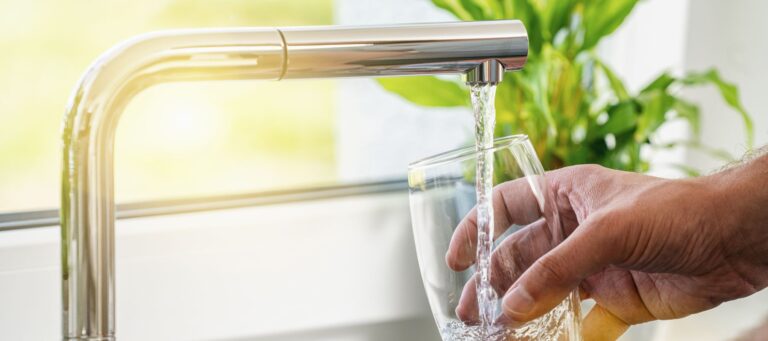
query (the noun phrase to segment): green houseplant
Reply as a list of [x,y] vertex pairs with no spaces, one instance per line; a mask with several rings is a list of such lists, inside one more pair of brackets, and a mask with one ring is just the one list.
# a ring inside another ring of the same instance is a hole
[[[598,43],[618,28],[639,0],[432,0],[435,5],[450,12],[462,20],[520,19],[526,26],[529,36],[529,59],[523,71],[508,74],[497,90],[497,117],[496,136],[524,133],[528,135],[546,169],[553,169],[574,164],[595,163],[616,169],[643,172],[648,170],[648,162],[641,157],[641,148],[669,148],[682,145],[699,149],[725,160],[733,159],[727,153],[701,145],[698,136],[700,125],[699,106],[677,95],[681,88],[714,84],[724,100],[743,120],[747,145],[752,147],[753,131],[751,119],[740,102],[738,90],[734,85],[723,80],[715,69],[689,73],[681,77],[664,72],[636,93],[629,92],[620,78],[595,52]],[[386,89],[418,105],[434,107],[470,106],[468,90],[459,82],[433,77],[379,79],[380,84]],[[662,144],[654,142],[653,134],[664,122],[683,119],[689,123],[693,133],[691,140]],[[674,165],[693,176],[698,172],[683,165]]]

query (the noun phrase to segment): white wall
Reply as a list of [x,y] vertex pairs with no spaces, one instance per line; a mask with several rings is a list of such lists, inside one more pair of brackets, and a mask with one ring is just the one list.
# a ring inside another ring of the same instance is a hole
[[[768,12],[768,2],[760,0],[737,0],[729,1],[707,0],[691,1],[689,13],[690,23],[687,32],[686,55],[686,65],[688,69],[702,70],[713,66],[718,68],[723,76],[738,85],[746,108],[755,120],[755,146],[768,145],[768,97],[765,93],[768,74],[768,38],[768,21],[764,18]],[[716,91],[710,88],[706,88],[688,92],[691,98],[702,104],[704,109],[702,113],[703,125],[702,139],[708,144],[726,149],[736,155],[742,155],[746,148],[741,120],[723,104]],[[688,158],[690,164],[707,169],[718,168],[719,162],[692,152]]]
[[599,53],[604,58],[615,68],[616,73],[620,75],[630,90],[636,91],[640,89],[663,71],[682,72],[685,66],[685,44],[688,15],[688,0],[648,0],[639,2],[634,10],[619,29],[612,35],[606,38],[599,47]]

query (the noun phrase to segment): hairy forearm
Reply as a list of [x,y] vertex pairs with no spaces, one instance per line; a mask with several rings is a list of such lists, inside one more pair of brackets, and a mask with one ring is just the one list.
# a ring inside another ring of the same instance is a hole
[[749,162],[751,161],[759,158],[768,155],[768,145],[764,146],[764,147],[751,150],[745,154],[744,158],[743,159],[744,162]]
[[768,155],[768,145],[758,148],[752,149],[746,152],[742,158],[726,164],[719,169],[714,172],[716,173],[720,173],[736,168],[740,167],[750,162],[763,156]]
[[717,214],[722,219],[721,226],[731,232],[726,234],[729,238],[727,245],[731,248],[729,252],[742,258],[766,265],[768,265],[768,146],[748,154],[740,164],[707,177],[717,194],[715,195]]

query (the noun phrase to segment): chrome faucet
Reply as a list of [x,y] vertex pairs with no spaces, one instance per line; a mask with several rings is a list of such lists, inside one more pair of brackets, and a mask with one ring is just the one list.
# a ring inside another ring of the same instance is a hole
[[162,82],[205,80],[316,78],[327,77],[424,75],[429,74],[464,74],[469,84],[496,83],[502,80],[503,71],[521,69],[527,59],[528,41],[524,26],[517,20],[466,22],[357,27],[242,28],[170,31],[139,36],[114,47],[96,60],[82,78],[68,105],[63,131],[63,154],[61,224],[63,319],[63,340],[115,340],[115,283],[114,234],[115,212],[113,177],[113,152],[114,138],[120,115],[128,102],[142,90]]

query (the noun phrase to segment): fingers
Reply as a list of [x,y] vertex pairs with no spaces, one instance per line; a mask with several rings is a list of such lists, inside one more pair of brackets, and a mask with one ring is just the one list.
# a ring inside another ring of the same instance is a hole
[[[521,178],[516,180],[502,184],[494,188],[493,195],[494,233],[494,239],[503,233],[513,224],[523,225],[533,222],[541,216],[536,199],[526,178]],[[477,235],[477,210],[473,208],[458,225],[452,237],[446,256],[446,263],[453,271],[462,271],[474,264],[476,255]]]
[[585,341],[611,341],[616,340],[629,328],[629,324],[620,319],[615,315],[597,303],[590,311],[583,321],[582,324],[582,334]]
[[520,276],[504,297],[502,303],[503,311],[507,318],[516,322],[527,322],[544,314],[552,309],[564,299],[572,290],[576,289],[583,279],[612,263],[616,260],[619,251],[612,237],[604,231],[609,229],[600,228],[595,219],[588,219],[568,238],[562,243],[540,258]]
[[479,313],[476,290],[479,277],[475,274],[466,284],[463,289],[460,299],[455,312],[457,317],[462,321],[468,324],[479,324]]
[[[537,259],[557,245],[557,241],[551,238],[549,227],[543,219],[541,219],[525,227],[511,235],[494,250],[491,260],[490,283],[498,295],[502,296],[517,278]],[[467,323],[475,323],[479,320],[477,302],[476,287],[478,276],[474,275],[464,288],[456,310],[457,317]]]

